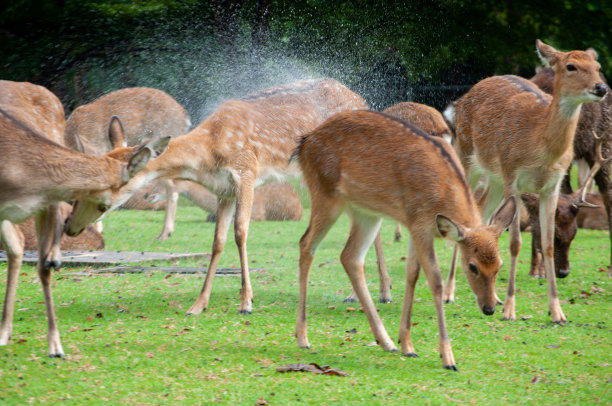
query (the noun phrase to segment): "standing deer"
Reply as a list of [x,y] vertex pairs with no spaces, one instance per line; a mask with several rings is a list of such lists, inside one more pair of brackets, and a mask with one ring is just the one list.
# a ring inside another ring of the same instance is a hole
[[[118,147],[138,145],[148,140],[164,136],[177,137],[187,133],[191,125],[189,114],[172,96],[158,89],[142,87],[136,87],[117,90],[103,96],[88,104],[77,107],[71,114],[66,123],[65,141],[68,146],[78,151],[93,155],[103,155]],[[168,181],[166,185],[168,200],[163,228],[157,239],[166,240],[174,230],[174,222],[178,200],[178,195],[172,182]],[[114,116],[119,122],[108,126]],[[114,132],[109,136],[108,131]]]
[[234,233],[240,256],[242,284],[239,314],[251,314],[253,293],[250,281],[246,246],[254,189],[268,179],[299,173],[298,167],[288,164],[289,158],[301,135],[313,129],[327,118],[337,112],[367,107],[362,98],[334,80],[326,78],[298,82],[265,90],[223,103],[213,114],[185,136],[173,138],[166,151],[160,158],[153,161],[124,187],[106,191],[103,196],[92,196],[76,203],[72,216],[66,224],[66,230],[69,235],[77,234],[87,224],[101,215],[110,208],[116,208],[140,188],[156,180],[165,178],[189,180],[203,185],[218,197],[217,217],[211,259],[203,287],[197,299],[187,314],[198,314],[207,308],[216,270],[235,208]]
[[416,356],[410,333],[414,289],[422,266],[433,295],[438,319],[439,347],[444,368],[457,370],[446,329],[442,298],[442,279],[434,248],[434,238],[441,237],[457,242],[462,254],[462,264],[471,288],[477,296],[477,304],[484,314],[490,315],[495,312],[495,279],[501,264],[497,240],[501,233],[513,220],[516,209],[516,197],[510,197],[494,215],[491,225],[484,225],[458,159],[451,146],[440,139],[429,136],[415,126],[382,113],[367,111],[351,111],[337,114],[314,131],[304,136],[294,152],[311,195],[311,215],[308,228],[300,241],[299,270],[300,274],[299,306],[296,329],[298,347],[309,348],[306,321],[306,301],[309,273],[317,247],[342,212],[347,212],[351,220],[351,232],[340,258],[363,307],[376,340],[385,351],[395,351],[396,347],[384,327],[371,298],[365,282],[364,262],[367,251],[379,231],[382,215],[398,220],[409,229],[409,253],[406,265],[407,279],[399,335],[402,354],[412,357]]
[[[561,181],[573,158],[574,136],[582,103],[600,100],[606,95],[607,87],[598,74],[600,66],[596,60],[596,53],[589,51],[560,52],[537,39],[536,48],[541,59],[555,70],[554,92],[551,97],[528,80],[512,75],[489,77],[479,82],[466,94],[455,103],[454,120],[457,138],[456,149],[472,184],[482,175],[487,175],[489,191],[484,209],[484,218],[488,218],[500,198],[527,192],[537,193],[540,199],[539,208],[543,259],[548,285],[548,307],[553,322],[565,324],[566,318],[560,306],[554,274],[554,217]],[[518,215],[510,226],[510,246],[511,258],[508,288],[503,317],[510,320],[515,319],[515,284],[517,261],[521,240]],[[519,198],[516,205],[520,211],[521,203]]]
[[[58,218],[49,208],[61,201],[79,198],[94,193],[102,193],[109,189],[117,189],[143,168],[150,159],[167,145],[168,139],[159,140],[134,148],[124,148],[102,157],[93,157],[69,150],[49,139],[51,131],[39,133],[29,128],[28,121],[37,126],[41,116],[36,110],[50,108],[49,101],[54,99],[46,95],[47,89],[27,83],[13,85],[15,95],[11,108],[0,105],[0,150],[3,154],[0,160],[0,219],[2,241],[7,251],[8,260],[7,283],[0,333],[0,345],[6,345],[11,338],[16,288],[23,255],[23,236],[14,225],[35,215],[39,254],[38,271],[43,289],[48,323],[48,339],[49,357],[60,357],[64,355],[56,323],[50,284],[50,267],[55,265],[49,259],[52,244],[59,239],[53,235]],[[28,100],[35,100],[36,104],[30,105]],[[27,114],[28,108],[33,109],[31,115]]]
[[[574,153],[574,159],[578,160],[580,170],[586,160],[587,167],[592,167],[596,164],[598,156],[597,147],[598,142],[592,136],[593,131],[601,137],[603,155],[607,157],[612,156],[612,99],[609,95],[599,102],[585,103],[581,109],[573,145]],[[607,214],[607,227],[609,231],[611,264],[608,270],[608,275],[612,276],[612,222],[611,218],[612,208],[612,190],[611,169],[609,164],[602,166],[600,170],[593,176],[603,199],[603,206]],[[552,95],[554,88],[555,72],[550,68],[544,68],[530,79],[546,92]],[[569,170],[561,185],[561,192],[568,194],[572,194],[572,188],[569,181]],[[583,185],[585,176],[581,170],[579,176],[579,184]],[[601,80],[605,82],[605,77],[600,72]]]

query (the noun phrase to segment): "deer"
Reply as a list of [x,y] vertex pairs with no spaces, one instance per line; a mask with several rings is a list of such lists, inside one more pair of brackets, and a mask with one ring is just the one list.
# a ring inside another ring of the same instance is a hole
[[[434,108],[424,104],[413,102],[401,102],[385,109],[383,112],[408,122],[420,128],[428,134],[432,136],[441,137],[447,142],[452,143],[453,136],[453,132],[446,122],[442,114]],[[395,229],[394,239],[397,243],[402,239],[401,226],[398,222]]]
[[[47,89],[25,82],[11,85],[14,94],[13,105],[0,105],[0,150],[4,153],[0,163],[0,219],[1,237],[8,257],[7,285],[0,329],[0,345],[7,345],[12,335],[12,324],[17,283],[23,255],[23,236],[14,224],[22,222],[34,215],[36,220],[36,231],[38,242],[38,272],[44,295],[48,326],[48,353],[50,357],[63,357],[64,353],[55,317],[50,282],[52,264],[50,260],[51,246],[58,240],[51,231],[63,228],[56,226],[58,219],[51,207],[61,201],[81,198],[93,193],[102,193],[109,189],[117,189],[143,168],[149,160],[161,153],[168,143],[168,138],[154,140],[136,147],[124,148],[100,157],[94,157],[70,150],[49,138],[59,135],[51,131],[39,132],[30,128],[27,124],[37,125],[41,117],[36,110],[50,108],[48,101],[54,99],[44,95]],[[33,109],[28,115],[28,107]],[[40,100],[46,97],[48,102]],[[29,104],[36,99],[36,104]]]
[[516,210],[516,197],[510,196],[495,213],[489,225],[484,224],[458,158],[450,145],[441,139],[430,136],[411,124],[380,112],[358,110],[338,113],[313,131],[303,136],[292,157],[299,163],[311,197],[311,213],[308,227],[299,242],[299,296],[296,335],[298,347],[310,348],[307,332],[306,303],[309,273],[316,250],[328,231],[344,211],[351,219],[350,235],[340,257],[342,264],[361,303],[377,343],[386,351],[397,351],[378,314],[365,283],[365,256],[379,230],[384,215],[404,224],[409,229],[409,250],[406,265],[406,285],[399,334],[402,354],[409,357],[417,357],[411,338],[411,320],[415,286],[422,267],[433,296],[436,309],[439,334],[439,348],[444,369],[457,370],[446,326],[442,298],[442,279],[434,247],[434,238],[445,238],[456,243],[461,251],[463,268],[471,288],[476,295],[478,306],[485,315],[495,314],[495,285],[497,273],[502,264],[497,241],[500,235],[513,221]]
[[[295,190],[290,184],[282,182],[271,182],[254,190],[253,205],[251,213],[251,221],[298,221],[302,218],[303,208],[300,199]],[[217,207],[217,197],[199,184],[189,181],[178,180],[174,182],[178,193],[186,197],[196,205],[209,213],[207,220],[214,221]],[[153,183],[141,197],[150,204],[157,205],[167,200],[166,189],[159,183]],[[135,200],[136,193],[128,202]]]
[[247,238],[255,188],[272,178],[276,179],[300,175],[297,166],[287,163],[300,135],[311,130],[335,113],[345,110],[368,108],[361,97],[333,79],[323,78],[300,81],[256,92],[237,99],[228,100],[219,106],[217,110],[186,135],[171,139],[167,151],[157,159],[152,161],[127,184],[119,189],[109,190],[98,196],[94,195],[76,202],[71,217],[67,220],[65,230],[70,235],[78,234],[86,225],[111,209],[118,207],[137,190],[159,179],[181,179],[199,183],[217,196],[218,202],[211,258],[203,286],[196,300],[188,311],[188,315],[199,314],[208,307],[213,282],[220,256],[224,247],[230,223],[234,217],[234,234],[240,257],[241,269],[240,314],[251,314],[253,294],[249,273],[247,250]]
[[[527,192],[536,193],[539,198],[539,207],[542,253],[548,288],[548,309],[553,322],[564,324],[567,320],[561,308],[554,273],[554,215],[557,205],[561,181],[573,158],[574,137],[582,103],[601,100],[607,94],[607,87],[599,75],[600,64],[596,60],[597,54],[591,50],[562,52],[536,39],[536,49],[543,62],[550,65],[555,72],[554,90],[551,97],[529,80],[513,75],[495,76],[483,79],[471,88],[467,93],[454,103],[454,110],[447,112],[454,124],[457,140],[455,147],[472,187],[483,174],[487,179],[488,191],[482,214],[485,219],[489,217],[498,201],[502,198]],[[510,226],[510,269],[507,294],[504,304],[503,320],[515,320],[515,292],[517,261],[521,243],[518,215]],[[521,200],[517,198],[517,210],[521,209]]]
[[[592,136],[593,131],[603,139],[602,150],[605,156],[612,156],[612,99],[609,95],[599,102],[585,103],[581,109],[573,145],[574,159],[578,161],[579,173],[579,186],[585,183],[589,168],[594,166],[598,157],[597,146],[598,142]],[[612,223],[610,215],[612,211],[612,186],[610,165],[603,165],[595,175],[594,180],[599,189],[607,216],[603,217],[608,223],[606,228],[610,231],[611,263],[607,274],[612,277]],[[539,70],[530,80],[536,84],[547,93],[552,94],[554,90],[555,71],[549,67]],[[564,178],[561,188],[562,193],[572,194],[573,190],[569,181],[569,171]],[[601,80],[605,83],[605,76],[600,72]],[[595,50],[590,49],[591,52],[596,54]]]
[[[148,140],[165,136],[176,137],[186,134],[191,126],[190,114],[170,95],[161,90],[147,87],[133,87],[113,91],[87,104],[79,106],[71,113],[66,123],[66,130],[64,136],[66,145],[78,151],[93,155],[103,155],[118,147],[138,145]],[[178,199],[178,194],[172,181],[165,181],[166,193],[169,197],[162,230],[156,239],[164,241],[173,233]],[[97,221],[96,226],[101,232],[102,223]],[[113,134],[107,133],[113,130]],[[129,201],[125,204],[130,205]]]

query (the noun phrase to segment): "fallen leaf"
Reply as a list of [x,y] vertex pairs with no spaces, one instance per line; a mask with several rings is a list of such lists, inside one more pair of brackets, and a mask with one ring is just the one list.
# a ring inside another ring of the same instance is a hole
[[520,320],[526,320],[531,319],[534,317],[531,315],[523,315],[519,317],[522,319]]
[[153,358],[154,356],[155,355],[151,352],[147,352],[146,355],[147,358]]
[[346,310],[348,312],[352,312],[356,310],[354,307],[347,307]]
[[326,366],[322,366],[322,367],[315,363],[306,364],[299,363],[295,364],[291,364],[284,366],[280,366],[276,368],[276,372],[311,372],[316,374],[320,374],[342,376],[348,376],[348,374],[344,371]]
[[357,333],[357,332],[356,328],[353,328],[353,329],[345,331],[347,333],[353,334]]
[[268,401],[263,398],[259,398],[258,400],[257,398],[256,405],[268,405],[269,403]]
[[546,345],[546,348],[553,349],[561,348],[560,347],[560,345]]
[[598,286],[592,286],[591,288],[591,292],[594,293],[605,293],[605,290],[601,288]]
[[534,376],[531,378],[531,382],[535,384],[535,383],[539,383],[540,382],[540,378],[536,376]]

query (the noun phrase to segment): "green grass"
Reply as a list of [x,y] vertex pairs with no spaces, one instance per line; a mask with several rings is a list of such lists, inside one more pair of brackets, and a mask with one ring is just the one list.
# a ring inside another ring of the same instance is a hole
[[[0,404],[210,404],[255,404],[261,398],[272,404],[610,404],[612,399],[611,280],[599,268],[608,266],[609,249],[607,232],[580,230],[571,250],[572,272],[568,278],[557,281],[563,308],[569,321],[566,327],[552,324],[547,313],[545,282],[528,277],[530,237],[524,234],[517,285],[517,315],[531,318],[509,322],[501,321],[501,307],[492,317],[481,314],[462,274],[458,275],[456,304],[445,305],[447,324],[459,373],[442,369],[437,349],[437,329],[432,298],[422,275],[418,284],[413,315],[413,339],[419,358],[406,358],[397,353],[387,353],[374,344],[365,315],[353,304],[341,303],[351,288],[338,259],[348,233],[348,217],[342,216],[318,250],[310,278],[308,305],[310,350],[298,349],[294,337],[298,287],[297,276],[298,242],[307,225],[309,213],[307,209],[301,222],[251,222],[248,246],[250,265],[266,270],[251,273],[255,297],[253,315],[238,316],[240,278],[217,276],[208,310],[199,316],[184,316],[202,287],[203,275],[171,275],[159,272],[140,274],[79,276],[67,275],[86,267],[66,267],[53,276],[53,289],[62,342],[67,355],[63,360],[47,358],[46,319],[40,286],[33,267],[24,265],[20,279],[12,342],[0,349]],[[122,211],[110,213],[104,221],[107,250],[210,252],[214,224],[202,222],[206,214],[194,207],[180,207],[175,232],[166,243],[152,240],[162,228],[162,212]],[[393,243],[393,222],[383,223],[384,248],[393,283],[394,303],[377,305],[390,336],[397,337],[403,290],[406,243]],[[298,362],[314,362],[347,371],[349,377],[276,372],[275,367]],[[219,266],[238,267],[239,259],[231,234]],[[368,283],[376,302],[378,294],[375,257],[372,249],[367,258]],[[438,240],[436,249],[444,275],[447,270],[452,248]],[[498,280],[498,294],[504,299],[508,268],[505,264]],[[182,260],[171,263],[177,266],[207,266],[207,260]],[[507,233],[500,240],[504,262],[509,265]],[[6,264],[1,265],[0,277],[4,278]]]

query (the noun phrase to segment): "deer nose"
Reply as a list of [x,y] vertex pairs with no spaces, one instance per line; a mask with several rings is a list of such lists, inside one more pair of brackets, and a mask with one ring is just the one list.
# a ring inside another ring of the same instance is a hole
[[570,273],[570,269],[558,269],[560,270],[556,270],[556,277],[561,279],[567,277]]
[[483,306],[482,308],[482,312],[486,315],[491,315],[495,313],[495,306]]
[[602,97],[606,95],[607,91],[608,88],[607,88],[606,84],[602,83],[597,83],[595,86],[595,93],[598,97]]

